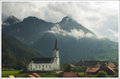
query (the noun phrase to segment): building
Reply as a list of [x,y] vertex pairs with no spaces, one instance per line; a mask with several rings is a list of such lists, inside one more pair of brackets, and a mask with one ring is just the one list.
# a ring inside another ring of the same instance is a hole
[[64,77],[78,77],[78,73],[76,72],[64,72],[63,78]]
[[113,75],[115,72],[115,66],[113,64],[109,63],[104,63],[99,67],[91,67],[87,68],[86,73],[86,75],[94,75],[98,73],[100,71],[104,71],[109,75]]
[[54,56],[51,58],[36,58],[32,59],[28,65],[27,70],[30,71],[56,71],[60,69],[60,64],[59,51],[57,45],[57,40],[56,38],[55,45],[55,49],[54,47],[53,52]]
[[78,62],[74,62],[70,65],[74,66],[72,67],[79,66],[92,67],[98,67],[102,64],[108,61],[94,61],[88,60],[90,61],[84,61],[82,60]]

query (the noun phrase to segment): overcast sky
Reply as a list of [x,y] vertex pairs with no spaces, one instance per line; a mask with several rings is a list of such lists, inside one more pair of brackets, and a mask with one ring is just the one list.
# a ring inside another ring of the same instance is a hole
[[110,39],[114,41],[118,41],[118,18],[119,6],[119,2],[115,1],[116,2],[111,1],[101,2],[90,1],[88,2],[28,2],[30,3],[26,2],[22,3],[18,2],[17,3],[13,2],[4,2],[2,5],[2,17],[4,21],[8,16],[9,16],[13,15],[22,20],[24,18],[30,16],[35,16],[41,19],[51,22],[59,22],[63,17],[68,16],[72,17],[73,19],[95,33],[96,35],[105,37]]

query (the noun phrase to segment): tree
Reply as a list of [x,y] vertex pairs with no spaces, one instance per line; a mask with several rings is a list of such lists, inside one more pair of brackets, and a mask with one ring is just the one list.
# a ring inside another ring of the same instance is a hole
[[86,68],[85,66],[80,66],[82,67],[79,66],[75,66],[77,67],[74,67],[70,70],[73,72],[85,72]]
[[65,63],[64,65],[63,63],[62,70],[65,72],[70,72],[71,71],[71,67],[69,63]]
[[102,71],[99,71],[97,75],[97,77],[107,77],[108,76],[106,72]]

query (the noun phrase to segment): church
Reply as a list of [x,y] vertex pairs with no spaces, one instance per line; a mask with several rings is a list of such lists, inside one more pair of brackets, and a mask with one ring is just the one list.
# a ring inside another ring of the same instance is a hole
[[54,47],[53,52],[54,56],[50,58],[36,58],[32,59],[28,65],[27,70],[28,71],[55,71],[60,70],[60,64],[59,51],[57,45],[57,40],[56,38],[55,45],[55,49]]

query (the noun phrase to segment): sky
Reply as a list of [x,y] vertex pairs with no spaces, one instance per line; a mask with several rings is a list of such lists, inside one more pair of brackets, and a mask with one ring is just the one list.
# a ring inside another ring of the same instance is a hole
[[[63,17],[68,16],[69,16],[75,20],[79,23],[93,32],[98,36],[107,38],[113,41],[118,41],[118,18],[119,6],[119,2],[115,1],[98,1],[100,2],[92,1],[89,1],[85,2],[3,2],[2,5],[2,20],[5,20],[8,16],[12,16],[13,15],[18,18],[22,20],[27,17],[30,16],[34,16],[49,22],[53,22],[55,23],[61,21]],[[74,32],[73,30],[72,32]]]

